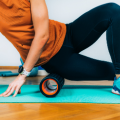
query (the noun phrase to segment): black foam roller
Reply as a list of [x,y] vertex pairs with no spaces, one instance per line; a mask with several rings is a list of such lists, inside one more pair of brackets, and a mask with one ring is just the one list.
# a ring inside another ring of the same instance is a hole
[[[59,93],[62,88],[64,84],[64,78],[59,75],[55,73],[52,73],[46,76],[46,77],[42,79],[40,83],[39,88],[42,94],[47,97],[54,97]],[[52,80],[56,82],[56,83],[58,85],[54,86],[47,85],[48,80]]]

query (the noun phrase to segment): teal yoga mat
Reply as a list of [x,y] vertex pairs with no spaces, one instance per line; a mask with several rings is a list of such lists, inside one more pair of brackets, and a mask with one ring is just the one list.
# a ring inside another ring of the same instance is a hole
[[[23,85],[21,88],[21,94],[17,94],[17,96],[12,98],[13,94],[8,97],[0,97],[0,103],[105,103],[116,104],[120,103],[120,96],[112,93],[111,91],[112,87],[113,86],[107,86],[89,85],[64,85],[63,87],[56,97],[52,98],[48,98],[43,95],[40,91],[39,89],[39,85]],[[0,94],[4,92],[5,92],[8,87],[8,85],[0,85]],[[15,91],[14,92],[15,94]]]

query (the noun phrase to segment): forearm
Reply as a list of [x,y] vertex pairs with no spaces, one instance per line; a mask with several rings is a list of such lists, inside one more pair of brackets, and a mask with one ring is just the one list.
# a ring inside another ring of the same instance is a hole
[[29,71],[27,72],[31,71],[38,60],[39,59],[45,45],[48,39],[48,37],[43,37],[45,38],[41,38],[37,39],[39,38],[34,38],[33,40],[29,51],[25,62],[23,66],[25,67],[26,71]]

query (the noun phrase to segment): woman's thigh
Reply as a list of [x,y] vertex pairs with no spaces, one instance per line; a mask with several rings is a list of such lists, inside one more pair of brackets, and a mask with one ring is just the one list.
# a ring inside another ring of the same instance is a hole
[[74,54],[70,54],[72,55],[68,57],[70,58],[65,62],[63,66],[59,66],[57,69],[57,73],[63,77],[67,79],[76,81],[85,80],[112,80],[112,82],[115,76],[115,72],[113,64],[110,62],[99,60],[88,57],[81,54],[76,53],[72,53]]
[[74,49],[70,47],[65,46],[65,44],[64,44],[58,53],[45,64],[41,66],[49,73],[54,73],[58,74],[64,78],[71,80],[77,81],[84,80],[112,80],[112,82],[115,75],[115,72],[113,64],[111,62],[103,61],[91,58],[78,53],[75,53]]
[[103,4],[96,7],[88,11],[82,15],[72,22],[67,25],[70,26],[70,31],[72,43],[76,52],[78,53],[86,48],[87,48],[93,44],[107,29],[111,23],[111,19],[114,15],[119,7],[119,5],[115,3],[105,3],[107,4]]

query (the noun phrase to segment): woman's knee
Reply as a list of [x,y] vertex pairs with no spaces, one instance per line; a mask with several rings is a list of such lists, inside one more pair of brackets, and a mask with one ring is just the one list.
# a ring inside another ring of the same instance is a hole
[[104,12],[107,12],[109,14],[114,14],[119,13],[120,15],[120,8],[119,4],[112,2],[108,2],[110,3],[107,3],[103,5],[104,7],[103,8]]

